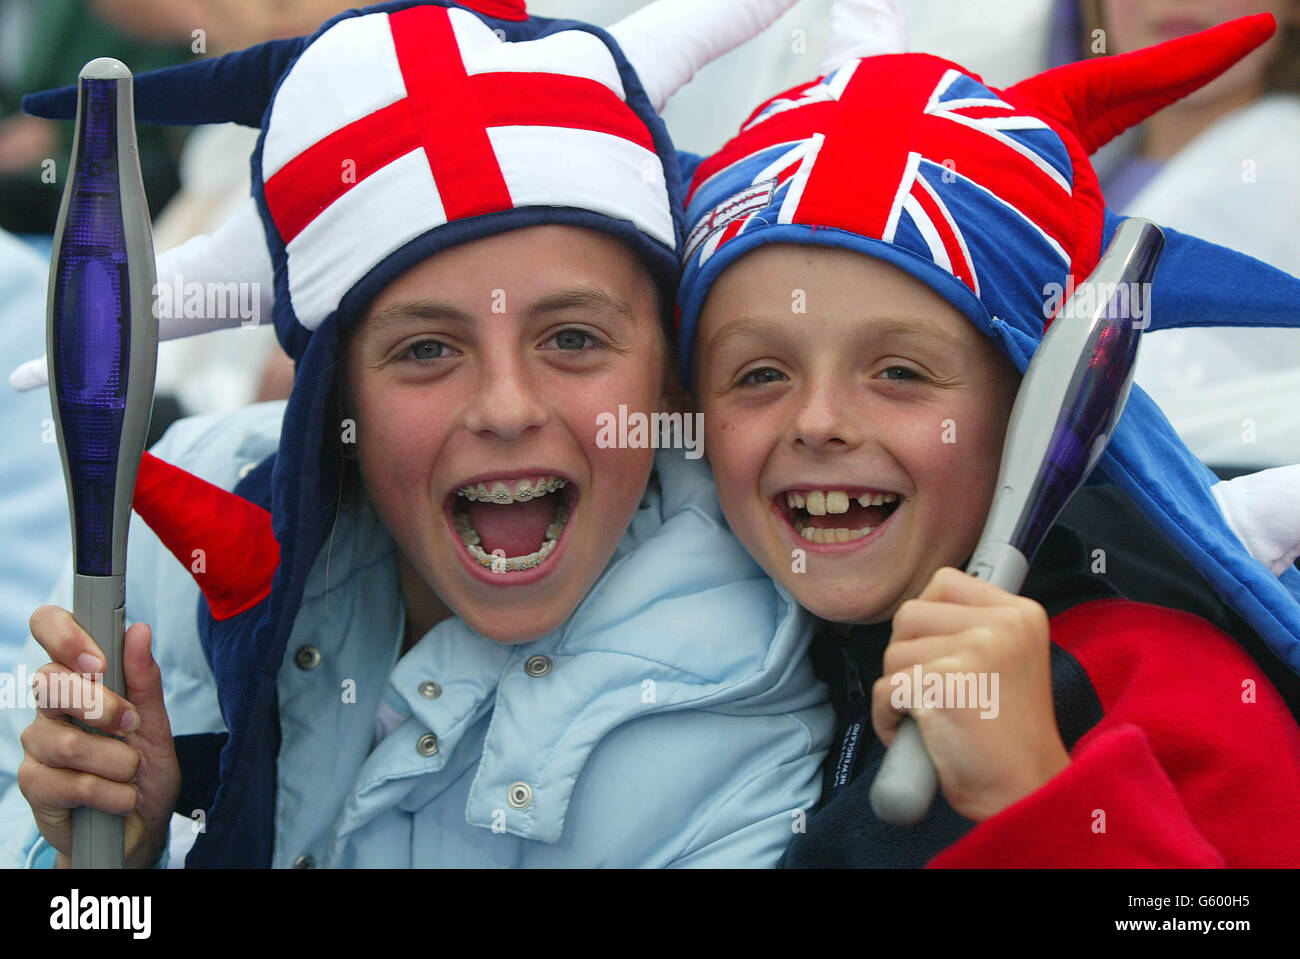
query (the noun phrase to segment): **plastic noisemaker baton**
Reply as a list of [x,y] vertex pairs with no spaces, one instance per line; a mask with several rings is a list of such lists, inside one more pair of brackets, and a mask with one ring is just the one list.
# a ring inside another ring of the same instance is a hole
[[[1098,462],[1121,416],[1129,392],[1143,324],[1136,323],[1150,306],[1146,297],[1165,238],[1157,226],[1145,219],[1131,218],[1121,223],[1099,264],[1086,281],[1073,292],[1043,338],[1026,371],[1011,414],[996,489],[988,519],[966,572],[1018,594],[1037,548],[1059,514]],[[900,826],[916,824],[925,816],[937,788],[937,775],[914,718],[907,716],[901,722],[870,791],[871,806],[883,821]]]
[[[132,73],[120,61],[103,57],[90,62],[81,70],[72,158],[53,242],[47,313],[47,342],[52,407],[68,489],[75,566],[73,616],[106,655],[106,687],[125,695],[122,661],[127,533],[136,475],[145,446],[155,375],[159,323],[154,312],[155,263],[149,216],[142,183],[134,122]],[[73,867],[120,868],[124,865],[124,818],[83,807],[73,811]]]

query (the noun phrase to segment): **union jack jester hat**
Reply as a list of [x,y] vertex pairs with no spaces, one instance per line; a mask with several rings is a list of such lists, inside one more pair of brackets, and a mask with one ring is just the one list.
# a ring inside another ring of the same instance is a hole
[[[746,253],[769,242],[842,247],[889,262],[930,286],[994,341],[1023,373],[1044,333],[1051,289],[1069,290],[1089,277],[1120,221],[1106,206],[1088,155],[1118,134],[1212,79],[1273,34],[1271,15],[1242,18],[1141,51],[1065,65],[998,91],[956,63],[918,53],[882,52],[845,61],[814,82],[798,86],[762,104],[722,149],[699,164],[689,185],[684,275],[679,292],[681,375],[689,383],[697,323],[714,280]],[[1150,397],[1136,386],[1100,466],[1291,669],[1300,672],[1300,571],[1289,566],[1277,574],[1252,557],[1224,520],[1211,489],[1217,479],[1184,445]],[[1168,229],[1147,308],[1149,329],[1218,325],[1300,327],[1300,280],[1236,252]]]
[[[329,401],[342,340],[376,294],[410,267],[442,249],[536,223],[585,226],[617,237],[638,253],[668,296],[676,290],[683,228],[680,173],[659,109],[700,67],[773,23],[795,0],[657,0],[606,31],[583,23],[530,17],[522,0],[403,0],[344,12],[306,38],[277,40],[219,58],[143,74],[135,79],[135,113],[140,122],[185,124],[235,122],[262,130],[251,159],[252,199],[222,228],[159,257],[159,281],[258,282],[275,291],[271,309],[280,341],[297,366],[277,454],[250,472],[231,495],[150,457],[142,464],[135,508],[187,566],[192,543],[229,550],[238,562],[208,564],[213,574],[196,575],[205,594],[198,614],[206,653],[219,682],[228,732],[206,830],[189,856],[189,865],[266,865],[270,859],[271,812],[256,796],[274,795],[276,681],[309,572],[325,540],[338,492],[338,464],[324,453]],[[76,114],[75,86],[24,98],[27,113],[66,119]],[[162,317],[163,339],[238,324],[238,318]]]

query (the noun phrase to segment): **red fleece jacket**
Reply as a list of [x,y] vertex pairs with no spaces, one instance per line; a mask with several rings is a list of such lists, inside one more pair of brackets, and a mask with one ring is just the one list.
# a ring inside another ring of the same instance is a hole
[[1038,790],[980,824],[929,862],[930,867],[1300,867],[1300,728],[1261,669],[1230,637],[1199,617],[1183,612],[1116,599],[1084,603],[1051,619],[1051,640],[1073,655],[1086,672],[1101,703],[1105,717],[1074,746],[1071,765]]

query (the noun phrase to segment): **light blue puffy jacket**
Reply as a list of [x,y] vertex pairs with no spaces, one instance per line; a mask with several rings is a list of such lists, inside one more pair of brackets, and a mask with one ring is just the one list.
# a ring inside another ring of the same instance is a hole
[[[475,634],[458,619],[444,620],[398,661],[405,623],[392,540],[367,502],[341,514],[332,540],[314,564],[278,683],[281,730],[273,866],[409,867],[773,866],[819,796],[821,768],[833,730],[833,710],[805,655],[812,625],[791,598],[764,575],[726,528],[707,467],[674,451],[660,451],[650,488],[603,575],[562,628],[526,644],[500,645]],[[200,647],[196,624],[197,589],[186,570],[137,519],[132,519],[126,618],[151,623],[174,735],[224,731],[213,679]],[[276,448],[283,404],[265,404],[231,416],[181,421],[154,452],[226,489]],[[52,858],[15,786],[0,803],[0,864],[44,864]],[[31,713],[9,709],[0,719],[13,743]],[[174,819],[173,853],[193,835],[189,822]],[[381,696],[393,732],[375,743]],[[34,667],[45,659],[32,642],[23,657]]]

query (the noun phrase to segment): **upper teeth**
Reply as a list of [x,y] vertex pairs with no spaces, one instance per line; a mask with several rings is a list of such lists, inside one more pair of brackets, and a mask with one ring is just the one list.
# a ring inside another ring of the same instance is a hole
[[893,502],[899,498],[897,493],[866,493],[852,498],[847,492],[840,490],[812,490],[805,494],[800,492],[787,492],[787,505],[793,508],[802,508],[812,515],[840,514],[848,512],[851,500],[855,499],[862,507],[875,506]]
[[481,483],[460,488],[456,491],[458,496],[465,497],[472,501],[491,501],[501,503],[524,502],[538,496],[545,495],[565,486],[568,481],[554,476],[541,476],[536,478],[527,478],[509,483],[498,480],[489,484]]

